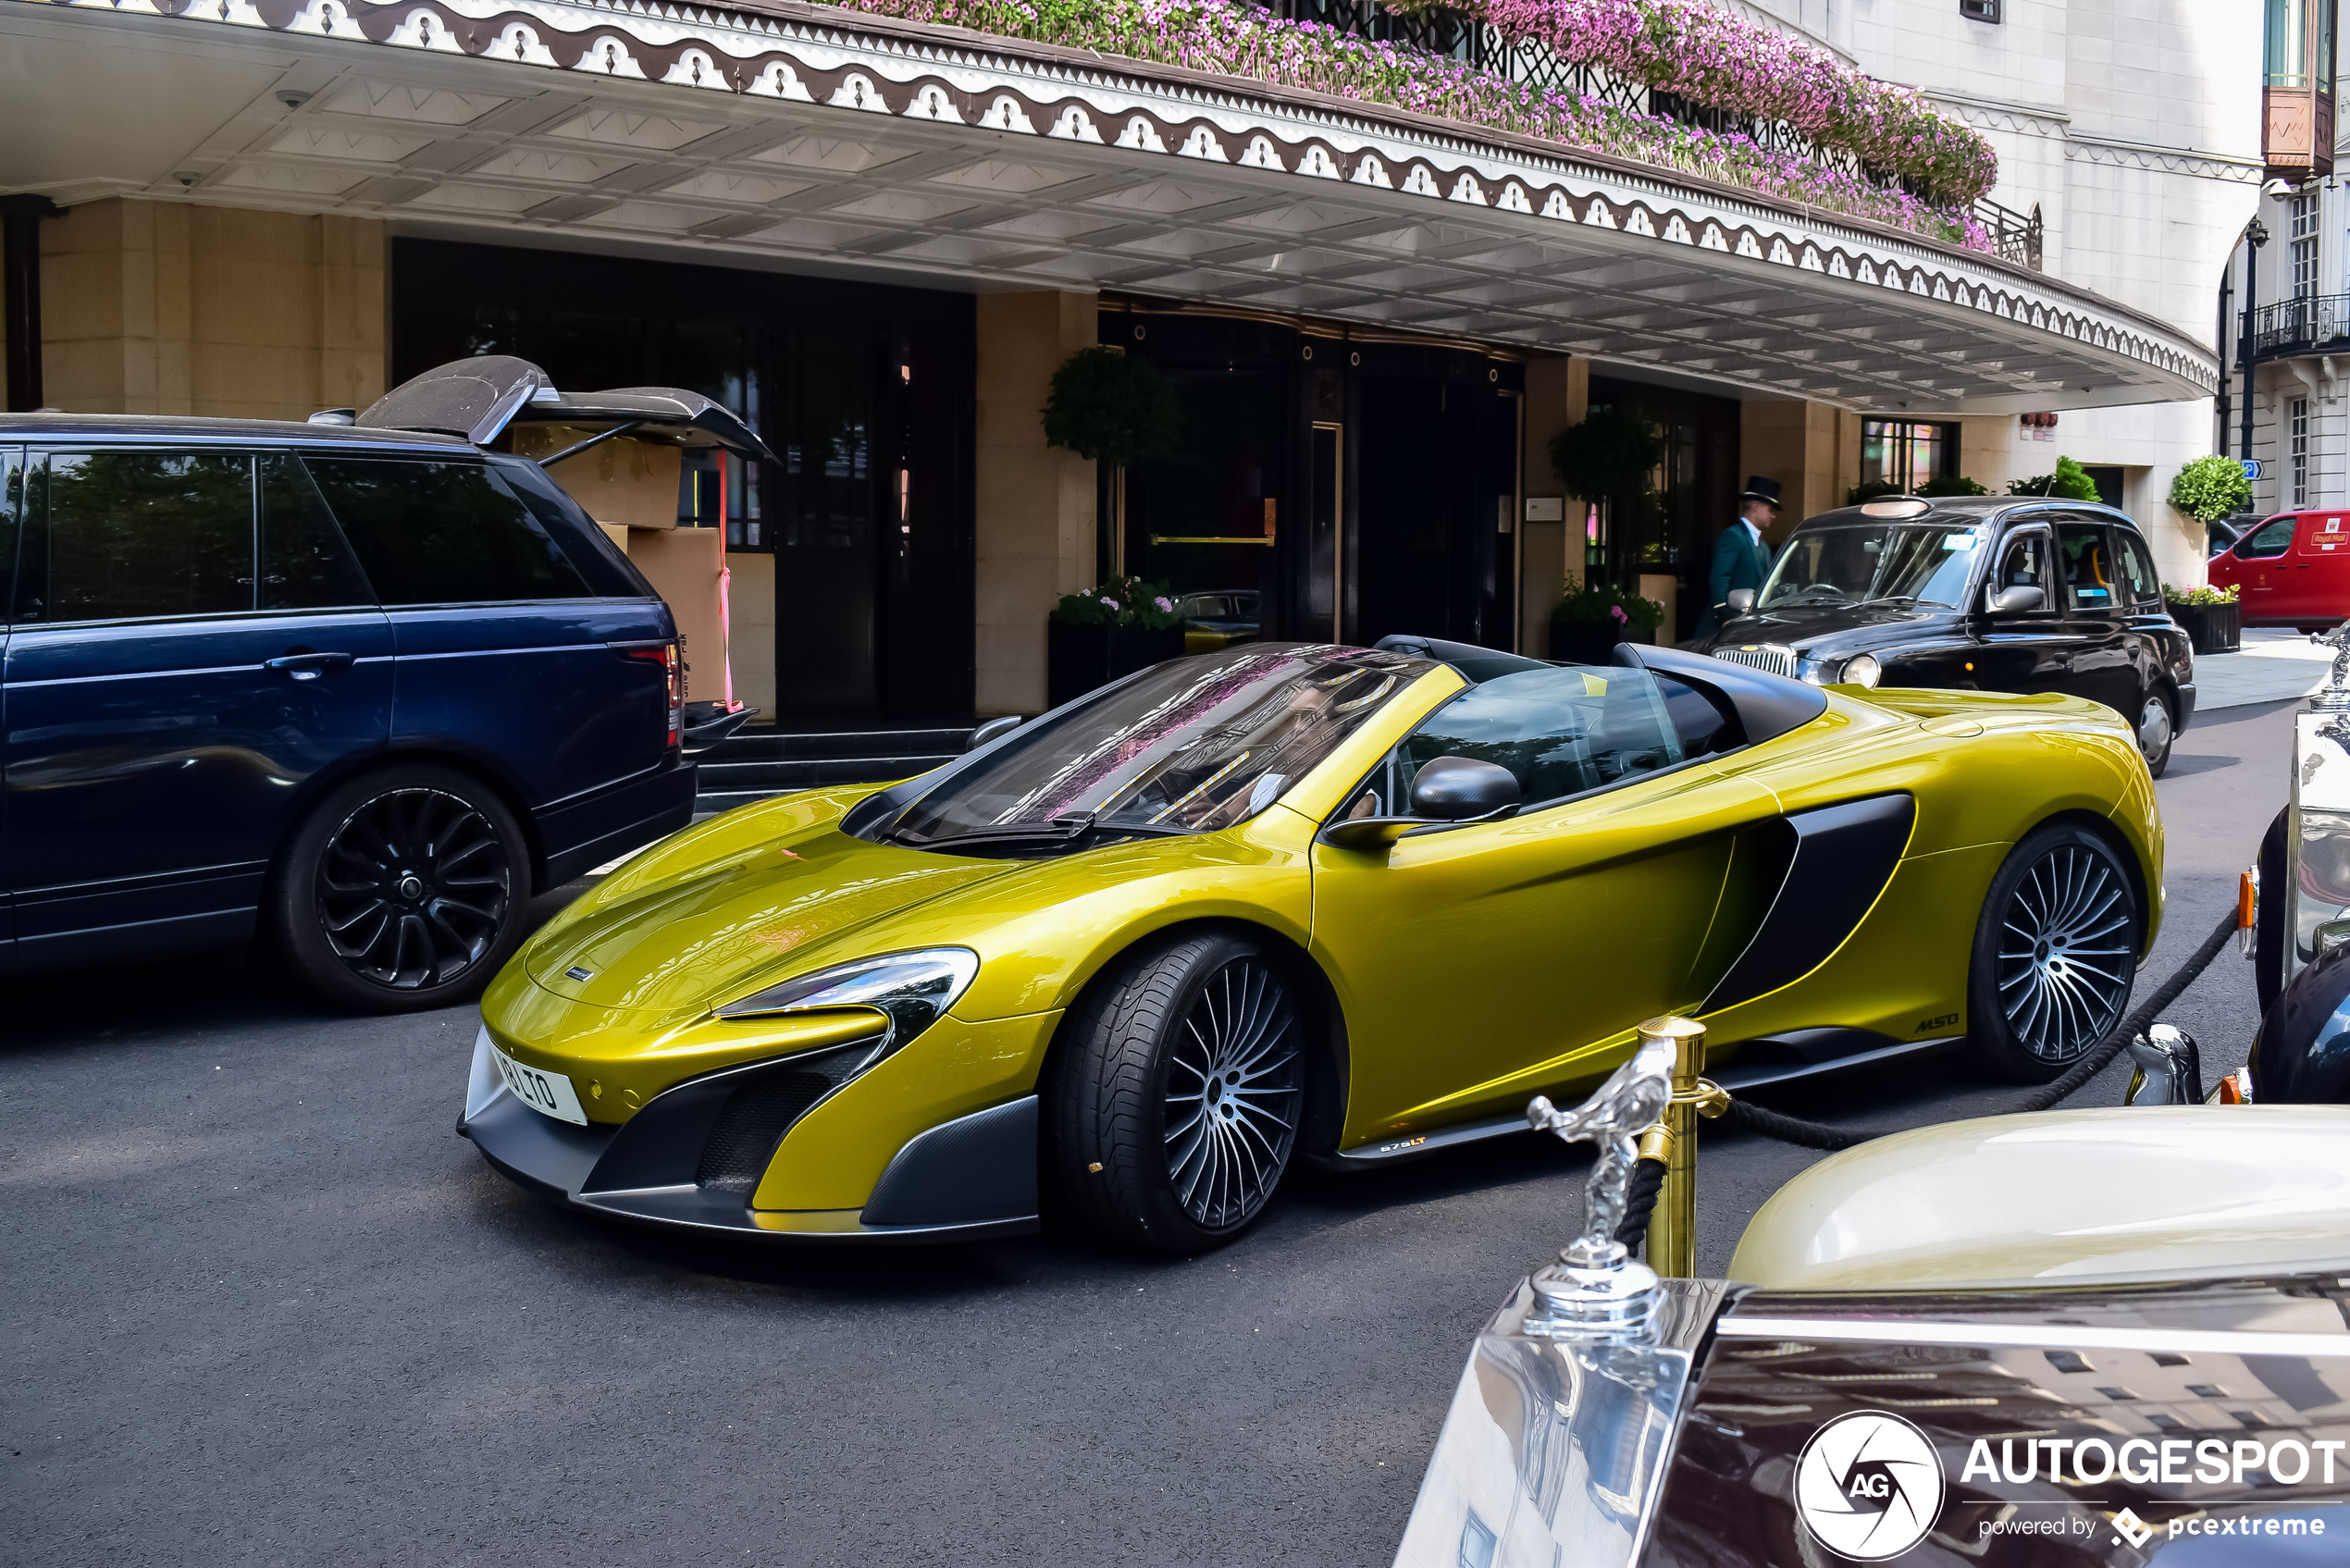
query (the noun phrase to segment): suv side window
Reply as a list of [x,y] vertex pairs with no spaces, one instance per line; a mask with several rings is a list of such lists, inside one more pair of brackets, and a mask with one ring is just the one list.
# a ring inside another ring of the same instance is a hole
[[2232,551],[2240,559],[2263,559],[2280,556],[2285,553],[2294,537],[2295,518],[2288,514],[2269,521],[2239,541]]
[[2112,612],[2117,603],[2116,583],[2117,577],[2107,529],[2100,524],[2063,523],[2057,527],[2057,542],[2063,571],[2065,610],[2075,613],[2106,614]]
[[29,623],[117,620],[246,612],[254,608],[254,492],[252,457],[242,454],[118,450],[51,452],[46,463],[45,499],[28,507],[16,619]]
[[285,610],[373,606],[376,601],[371,587],[300,461],[289,454],[264,455],[259,462],[260,609]]
[[593,597],[572,562],[527,508],[479,462],[310,457],[303,462],[363,565],[380,604],[392,606]]
[[2138,605],[2159,604],[2161,598],[2160,582],[2146,541],[2134,533],[2116,528],[2113,535],[2119,549],[2123,579],[2131,600]]

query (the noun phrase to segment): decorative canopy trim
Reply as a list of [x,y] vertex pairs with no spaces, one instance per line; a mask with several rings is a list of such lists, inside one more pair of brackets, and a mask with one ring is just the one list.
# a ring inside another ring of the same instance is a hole
[[948,31],[875,23],[855,13],[787,6],[788,15],[622,0],[32,0],[29,3],[162,17],[644,81],[691,93],[718,93],[969,127],[974,131],[1087,142],[1178,160],[1199,160],[1521,216],[1534,230],[1546,224],[1600,228],[1651,242],[1820,275],[2041,329],[2149,367],[2206,396],[2219,386],[2214,358],[2150,318],[1974,255],[1651,169],[1578,156],[1525,139],[1454,131],[1423,117],[1373,112],[1305,94],[1187,81],[1180,70],[1051,58],[1070,53],[1024,43],[1003,49],[947,41]]

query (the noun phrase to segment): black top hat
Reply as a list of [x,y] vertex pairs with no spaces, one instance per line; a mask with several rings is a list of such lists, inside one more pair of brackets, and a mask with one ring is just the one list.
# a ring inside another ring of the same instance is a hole
[[1775,508],[1781,506],[1782,486],[1778,481],[1762,475],[1749,475],[1740,500],[1760,500]]

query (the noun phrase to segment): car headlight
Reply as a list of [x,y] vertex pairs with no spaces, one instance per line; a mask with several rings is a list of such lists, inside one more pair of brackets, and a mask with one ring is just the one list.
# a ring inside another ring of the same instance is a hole
[[1864,653],[1855,656],[1845,662],[1840,673],[1840,681],[1845,684],[1855,684],[1869,687],[1876,686],[1882,675],[1882,666],[1874,657]]
[[746,1018],[850,1007],[873,1008],[891,1019],[882,1050],[894,1050],[914,1038],[950,1008],[974,979],[981,964],[977,954],[961,947],[940,947],[885,955],[835,966],[789,980],[714,1009],[721,1018]]

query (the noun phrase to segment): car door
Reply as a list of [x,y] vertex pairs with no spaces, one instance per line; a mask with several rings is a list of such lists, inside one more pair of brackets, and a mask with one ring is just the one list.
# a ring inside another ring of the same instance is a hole
[[2250,530],[2231,549],[2209,563],[2208,578],[2216,586],[2237,586],[2244,623],[2268,623],[2294,618],[2295,611],[2282,607],[2291,604],[2289,553],[2298,520],[2289,513],[2271,518]]
[[645,606],[597,597],[556,539],[487,463],[473,457],[312,456],[306,464],[354,548],[390,617],[400,672],[391,727],[395,745],[453,751],[478,759],[522,790],[526,806],[538,811],[662,764],[668,755],[662,694],[645,683],[614,679],[614,661],[630,653],[614,643],[645,636]]
[[2345,532],[2345,513],[2315,512],[2300,513],[2287,574],[2294,618],[2310,626],[2332,625],[2350,614],[2350,532]]
[[60,961],[248,936],[269,858],[316,772],[385,744],[392,693],[390,628],[297,465],[280,453],[96,445],[30,454],[11,627],[0,683],[5,710],[6,881],[14,899],[19,959]]
[[[0,447],[0,677],[4,677],[13,601],[12,588],[17,554],[18,523],[23,487],[24,455],[22,448]],[[0,974],[13,968],[14,932],[12,899],[5,874],[0,874]],[[8,829],[6,790],[0,787],[0,868],[6,867]],[[6,690],[4,678],[0,678],[0,737],[6,735]]]
[[1368,815],[1408,801],[1413,769],[1441,754],[1496,761],[1519,776],[1525,807],[1513,818],[1404,837],[1379,852],[1314,846],[1314,949],[1341,996],[1350,1056],[1347,1141],[1410,1135],[1460,1122],[1520,1113],[1529,1093],[1568,1088],[1611,1070],[1641,1019],[1702,1001],[1707,944],[1739,827],[1775,815],[1775,796],[1685,756],[1656,678],[1641,669],[1565,667],[1508,674],[1472,688],[1423,722],[1346,808]]
[[2060,689],[2101,702],[2135,721],[2140,682],[2127,627],[2127,597],[2111,535],[2105,518],[2077,515],[2057,519],[2054,531],[2068,668]]
[[2111,531],[2120,570],[2119,592],[2133,669],[2133,700],[2136,705],[2124,710],[2134,716],[2140,714],[2147,698],[2157,692],[2170,672],[2172,649],[2183,636],[2162,599],[2160,581],[2146,542],[2134,530],[2117,527]]
[[[2047,524],[2036,521],[2010,528],[2002,538],[1977,600],[1973,677],[1982,689],[2028,694],[2067,690],[2070,683],[2071,645],[2065,632],[2060,586],[2054,568],[2054,537]],[[1994,596],[2010,587],[2037,588],[2041,603],[2030,609],[2005,611],[1996,608]]]

